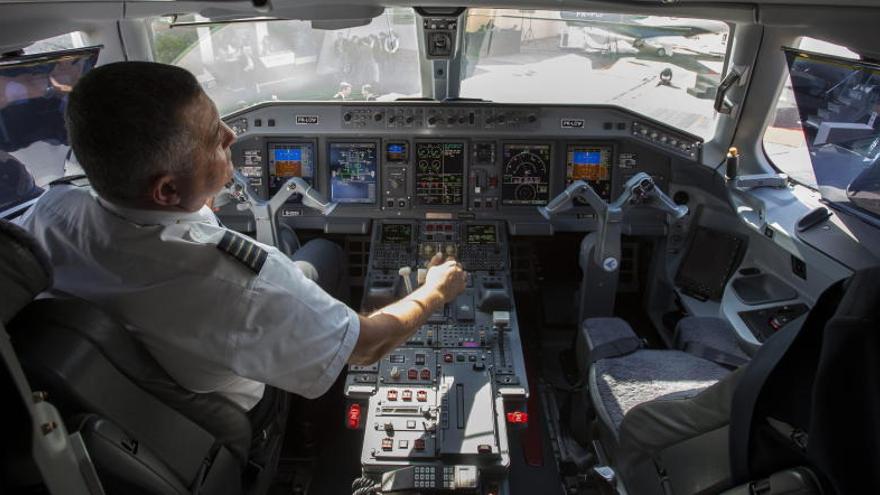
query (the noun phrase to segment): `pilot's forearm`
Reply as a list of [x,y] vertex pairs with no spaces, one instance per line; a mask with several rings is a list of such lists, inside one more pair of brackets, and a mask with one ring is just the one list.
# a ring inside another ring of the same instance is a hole
[[434,287],[422,286],[404,298],[360,319],[361,330],[358,341],[349,361],[355,364],[370,364],[379,360],[386,354],[403,343],[420,327],[426,322],[430,315],[442,307],[444,303],[442,295]]

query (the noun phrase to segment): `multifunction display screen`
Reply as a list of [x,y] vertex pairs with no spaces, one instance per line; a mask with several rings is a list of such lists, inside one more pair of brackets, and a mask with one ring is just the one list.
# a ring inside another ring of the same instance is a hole
[[569,184],[577,180],[585,180],[602,199],[609,200],[611,193],[611,171],[612,151],[611,146],[568,145],[566,159],[566,183]]
[[[313,143],[268,143],[269,195],[273,197],[290,177],[300,177],[310,184],[312,184],[315,166],[314,157],[315,157]],[[299,195],[291,196],[291,201],[299,201]]]
[[503,150],[502,205],[546,205],[549,199],[549,172],[551,164],[551,146],[547,144],[534,144],[504,143]]
[[493,244],[497,243],[497,239],[496,226],[491,224],[475,224],[466,226],[466,244]]
[[376,200],[376,192],[378,161],[377,143],[339,143],[335,142],[329,144],[329,158],[331,201],[342,203],[366,203],[373,204]]
[[412,225],[408,224],[398,224],[382,223],[381,242],[387,244],[409,244],[412,240]]
[[459,206],[463,204],[464,179],[464,143],[427,143],[421,142],[416,144],[416,199],[418,205],[439,206]]

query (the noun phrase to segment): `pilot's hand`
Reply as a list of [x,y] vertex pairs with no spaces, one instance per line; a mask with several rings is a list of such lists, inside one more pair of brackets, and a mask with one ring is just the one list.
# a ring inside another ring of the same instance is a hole
[[437,291],[446,303],[455,299],[466,288],[466,274],[459,263],[450,257],[444,261],[444,256],[438,252],[427,265],[428,270],[425,279],[425,286]]

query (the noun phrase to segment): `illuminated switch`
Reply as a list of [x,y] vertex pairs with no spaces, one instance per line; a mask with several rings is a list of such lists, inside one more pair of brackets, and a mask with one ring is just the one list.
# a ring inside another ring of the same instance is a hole
[[407,420],[406,425],[407,429],[415,429],[416,427],[416,421],[414,420]]
[[383,452],[384,451],[391,451],[393,448],[393,439],[389,438],[383,438],[381,444]]
[[405,440],[401,439],[398,444],[398,448],[403,449],[407,449],[409,448],[409,444],[408,440]]
[[[416,354],[415,357],[415,364],[418,365],[425,365],[426,359],[426,358],[425,354]],[[429,337],[431,336],[433,332],[429,330],[428,333]]]
[[414,440],[414,449],[417,450],[421,451],[425,449],[425,440],[421,438]]
[[396,401],[398,397],[398,391],[394,389],[391,389],[387,391],[387,399],[390,401]]
[[412,399],[412,391],[410,390],[403,390],[402,393],[402,400],[405,401],[411,401]]
[[419,390],[418,392],[417,390],[417,401],[422,402],[426,402],[427,400],[427,391],[423,390]]
[[412,368],[408,370],[407,374],[407,378],[410,380],[414,380],[418,379],[418,370]]
[[426,368],[421,370],[420,375],[420,379],[423,380],[431,380],[431,371]]
[[445,363],[452,363],[453,361],[453,355],[450,353],[446,353],[443,358]]

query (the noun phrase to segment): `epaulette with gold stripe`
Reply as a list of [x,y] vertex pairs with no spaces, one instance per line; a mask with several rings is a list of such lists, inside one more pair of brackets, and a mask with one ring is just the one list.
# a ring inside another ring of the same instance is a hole
[[217,246],[221,250],[227,253],[256,273],[259,273],[268,256],[268,252],[243,236],[237,235],[230,231],[227,231]]

